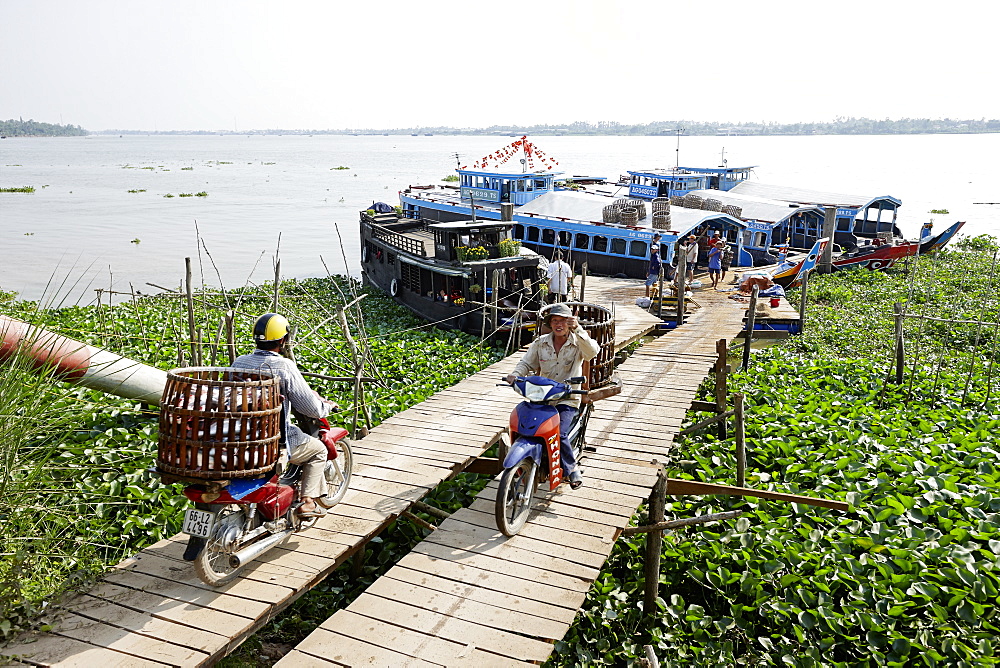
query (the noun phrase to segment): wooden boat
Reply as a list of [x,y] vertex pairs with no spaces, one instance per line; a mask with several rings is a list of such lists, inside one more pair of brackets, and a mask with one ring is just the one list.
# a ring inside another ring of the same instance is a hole
[[[964,220],[954,224],[936,236],[926,238],[922,241],[887,242],[880,244],[874,243],[862,246],[855,250],[835,257],[832,262],[832,271],[837,271],[858,268],[866,268],[872,270],[885,270],[896,264],[899,260],[918,255],[930,254],[939,250],[951,240],[964,225]],[[780,268],[771,276],[775,282],[786,287],[795,287],[801,279],[802,266],[812,258],[812,250],[802,261],[793,267]],[[806,271],[813,267],[809,266]]]
[[381,289],[415,314],[443,328],[460,330],[477,335],[509,335],[510,330],[534,330],[533,315],[541,305],[542,289],[546,282],[546,263],[540,255],[524,247],[508,235],[514,223],[489,220],[465,220],[437,223],[398,217],[395,213],[372,213],[361,211],[360,236],[363,277],[365,282]]

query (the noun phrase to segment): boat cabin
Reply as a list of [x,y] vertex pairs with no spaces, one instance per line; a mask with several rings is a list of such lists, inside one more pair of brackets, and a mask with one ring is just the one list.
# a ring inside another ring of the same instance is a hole
[[545,171],[525,172],[501,172],[458,169],[460,184],[460,195],[463,200],[472,200],[495,203],[510,202],[517,206],[525,204],[541,195],[555,190],[555,182],[562,172]]
[[753,168],[754,167],[718,167],[714,168],[680,167],[673,169],[660,169],[629,171],[629,196],[644,199],[651,199],[676,195],[683,196],[693,191],[707,189],[727,191],[748,179]]

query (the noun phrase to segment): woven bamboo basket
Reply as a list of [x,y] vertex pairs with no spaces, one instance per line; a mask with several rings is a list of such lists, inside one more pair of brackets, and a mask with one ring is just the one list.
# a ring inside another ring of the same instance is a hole
[[603,222],[608,223],[617,223],[620,219],[620,208],[613,204],[603,207]]
[[683,206],[687,208],[701,209],[704,199],[700,196],[695,194],[689,193],[684,196],[684,202]]
[[721,211],[722,207],[722,203],[720,200],[709,198],[704,200],[702,204],[702,209],[705,210],[717,212]]
[[671,199],[667,197],[657,197],[652,200],[651,209],[654,218],[657,213],[664,212],[669,212],[670,209]]
[[671,205],[679,207],[685,207],[685,196],[681,195],[671,195],[670,200]]
[[666,230],[670,230],[672,224],[671,219],[671,215],[669,211],[653,212],[652,221],[652,227],[655,229]]
[[742,218],[742,207],[737,206],[735,205],[727,204],[722,206],[721,211],[736,218]]
[[282,411],[279,380],[270,374],[218,367],[191,367],[169,371],[160,406],[157,469],[165,473],[199,479],[229,479],[261,476],[271,470],[279,458]]
[[636,225],[639,219],[639,215],[637,209],[630,207],[621,209],[620,214],[620,222],[625,225]]

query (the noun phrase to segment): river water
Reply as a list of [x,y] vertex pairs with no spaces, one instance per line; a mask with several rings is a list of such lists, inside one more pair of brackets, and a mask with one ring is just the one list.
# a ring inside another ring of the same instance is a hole
[[[184,278],[184,257],[192,257],[196,282],[232,287],[271,280],[276,249],[284,278],[346,273],[359,275],[358,212],[377,200],[398,204],[397,192],[410,184],[435,182],[454,171],[456,152],[467,165],[514,140],[507,137],[423,136],[191,136],[100,136],[42,139],[10,138],[0,141],[0,188],[34,186],[33,194],[0,193],[0,289],[18,292],[23,298],[85,304],[95,301],[95,288],[157,292],[146,283],[177,287]],[[753,177],[763,182],[838,192],[894,196],[901,199],[900,224],[906,236],[916,236],[920,224],[934,217],[936,231],[957,220],[966,220],[965,234],[1000,233],[1000,205],[976,202],[1000,202],[1000,185],[989,178],[991,156],[1000,153],[1000,135],[925,135],[917,136],[693,137],[680,138],[680,165],[717,165],[724,154],[729,166],[757,165]],[[614,177],[628,170],[673,166],[678,157],[676,137],[541,137],[532,140],[567,173]],[[182,193],[208,192],[207,197],[177,197]],[[949,209],[949,215],[929,214],[930,209]]]

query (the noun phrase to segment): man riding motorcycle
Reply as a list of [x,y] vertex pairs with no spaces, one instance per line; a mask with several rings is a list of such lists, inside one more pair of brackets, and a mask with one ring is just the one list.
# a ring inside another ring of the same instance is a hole
[[[518,376],[538,375],[560,382],[565,382],[570,378],[584,376],[584,363],[593,359],[600,351],[600,347],[578,323],[569,306],[561,302],[543,309],[542,320],[553,331],[536,339],[530,346],[511,374],[505,377],[506,382],[513,383]],[[568,441],[567,435],[573,420],[579,411],[580,395],[570,395],[556,405],[560,418],[560,449],[562,465],[573,490],[579,488],[583,483],[571,445]]]
[[321,517],[326,512],[315,500],[327,494],[327,484],[324,472],[327,459],[327,448],[320,440],[305,433],[291,422],[291,410],[316,419],[323,418],[338,407],[336,403],[324,399],[308,385],[294,361],[283,356],[283,350],[289,339],[289,323],[285,317],[274,313],[267,313],[259,318],[254,325],[253,337],[257,347],[252,354],[239,356],[233,364],[233,368],[267,372],[279,378],[282,397],[283,421],[282,432],[289,454],[288,461],[301,467],[301,495],[302,503],[296,513],[303,518]]

